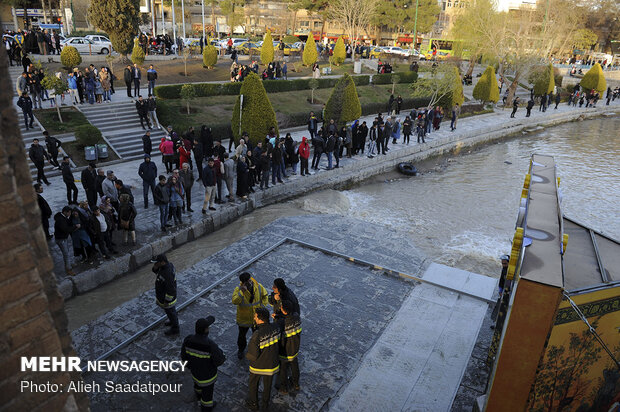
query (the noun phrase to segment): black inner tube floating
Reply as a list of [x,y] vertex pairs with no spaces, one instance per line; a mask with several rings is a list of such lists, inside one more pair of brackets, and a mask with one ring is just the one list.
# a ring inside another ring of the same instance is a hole
[[407,162],[403,162],[403,163],[398,164],[398,171],[402,173],[409,176],[416,176],[417,174],[417,170],[415,166],[411,163]]

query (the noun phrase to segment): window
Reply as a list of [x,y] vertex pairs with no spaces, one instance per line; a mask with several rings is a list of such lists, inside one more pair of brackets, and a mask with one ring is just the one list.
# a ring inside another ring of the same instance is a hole
[[303,27],[309,27],[309,21],[300,21],[300,26]]

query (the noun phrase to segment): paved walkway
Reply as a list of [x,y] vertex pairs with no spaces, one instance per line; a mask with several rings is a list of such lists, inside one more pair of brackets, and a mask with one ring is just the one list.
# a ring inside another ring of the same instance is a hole
[[[454,133],[449,130],[449,122],[444,122],[439,131],[431,133],[427,140],[431,145],[444,139],[453,139],[462,134],[481,133],[536,121],[554,114],[566,114],[570,112],[582,112],[587,109],[572,108],[563,103],[556,111],[552,109],[546,113],[533,111],[530,119],[525,118],[525,110],[520,108],[515,119],[510,119],[508,110],[467,118],[459,121],[458,128]],[[136,224],[138,247],[161,237],[158,210],[151,205],[147,210],[143,206],[142,182],[137,172],[141,159],[114,165],[105,169],[114,171],[116,176],[132,188],[138,213]],[[60,210],[66,203],[66,189],[59,176],[50,178],[52,185],[44,188],[43,196],[47,199],[54,213]],[[186,225],[202,220],[204,216],[200,213],[204,191],[201,182],[195,182],[192,191],[192,208],[196,212],[182,216]],[[58,248],[52,240],[49,244],[54,261],[57,275],[64,277],[62,259]],[[351,158],[341,158],[341,167],[347,170],[352,167],[359,161],[374,161],[361,155]],[[321,160],[320,170],[314,173],[325,177],[326,181],[330,179],[331,171],[326,170],[327,161],[324,155]],[[305,177],[289,174],[283,186],[295,187],[296,182],[302,182]],[[233,202],[217,206],[218,211],[208,213],[215,215],[229,213],[233,208]],[[418,144],[413,142],[408,146],[400,142],[394,145],[390,143],[390,154]],[[116,239],[121,254],[127,254],[136,248],[121,245],[121,240]],[[297,142],[304,136],[309,136],[305,131],[294,130],[290,133]],[[80,264],[74,269],[79,272],[93,268],[93,265]],[[280,183],[264,192],[266,196],[270,192],[281,192]],[[85,193],[78,181],[79,200],[85,199]],[[155,160],[160,175],[165,170],[160,160]],[[616,102],[609,110],[620,110],[620,102]],[[370,124],[375,116],[366,116],[362,120]],[[225,186],[222,190],[222,196],[227,194]],[[75,173],[75,177],[79,180],[79,173]],[[172,227],[172,233],[179,229]],[[402,120],[404,114],[397,116]],[[282,136],[288,131],[282,130]],[[149,204],[153,202],[150,196]],[[420,146],[422,150],[427,146]],[[197,178],[197,171],[193,173]],[[241,202],[236,200],[237,205]]]

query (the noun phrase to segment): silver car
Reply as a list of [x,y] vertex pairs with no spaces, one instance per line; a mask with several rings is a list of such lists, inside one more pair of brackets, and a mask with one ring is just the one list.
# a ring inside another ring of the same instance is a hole
[[110,54],[110,44],[104,43],[97,43],[88,39],[84,37],[72,37],[65,40],[61,43],[63,47],[67,45],[75,47],[80,54],[87,54],[91,53],[100,54]]

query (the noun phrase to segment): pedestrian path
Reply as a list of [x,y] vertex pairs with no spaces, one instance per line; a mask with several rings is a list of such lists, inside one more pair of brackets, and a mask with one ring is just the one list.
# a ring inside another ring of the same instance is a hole
[[9,74],[11,81],[14,96],[17,96],[17,92],[16,85],[18,79],[21,75],[23,71],[23,67],[20,65],[15,65],[13,66],[9,66]]
[[[400,411],[449,411],[457,392],[488,308],[487,301],[463,295],[423,283],[415,287],[391,322],[365,357],[350,383],[331,403],[329,411],[373,410]],[[467,293],[474,291],[478,296],[491,300],[498,280],[432,262],[422,277]]]
[[[121,93],[117,93],[112,96],[113,101],[110,103],[105,102],[98,104],[84,104],[77,107],[85,116],[89,122],[99,129],[111,147],[119,156],[122,160],[133,160],[143,158],[144,153],[142,140],[145,130],[141,127],[134,100],[127,98],[117,101],[117,96]],[[163,131],[154,127],[151,131],[151,141],[153,145],[153,156],[157,156],[161,154],[157,149],[161,139],[165,135]]]

